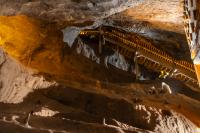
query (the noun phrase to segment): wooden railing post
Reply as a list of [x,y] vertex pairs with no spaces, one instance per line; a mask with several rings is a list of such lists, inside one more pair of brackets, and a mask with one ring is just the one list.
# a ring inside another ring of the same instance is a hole
[[135,69],[136,75],[136,80],[139,80],[140,76],[139,68],[137,56],[138,56],[138,52],[136,50],[134,58]]

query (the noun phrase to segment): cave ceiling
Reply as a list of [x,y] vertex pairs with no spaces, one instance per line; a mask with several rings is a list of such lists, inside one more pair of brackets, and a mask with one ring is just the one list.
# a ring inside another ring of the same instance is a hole
[[69,26],[73,26],[84,27],[90,25],[94,25],[107,24],[116,26],[121,27],[132,32],[135,32],[149,38],[153,39],[158,46],[177,58],[182,58],[190,61],[189,51],[187,47],[187,43],[184,32],[183,21],[183,3],[179,0],[170,0],[172,1],[164,0],[102,0],[55,0],[15,0],[17,1],[9,0],[0,0],[0,15],[8,16],[19,15],[26,15],[38,19],[47,23],[55,24],[59,30]]
[[59,31],[67,27],[72,26],[83,27],[91,25],[96,25],[105,24],[120,27],[126,30],[137,33],[153,40],[157,46],[166,51],[177,58],[185,59],[186,60],[190,60],[190,56],[184,31],[183,22],[183,2],[179,0],[170,0],[172,1],[164,0],[55,0],[15,0],[17,1],[9,0],[0,0],[0,15],[2,16],[25,15],[44,22],[46,24],[53,24]]

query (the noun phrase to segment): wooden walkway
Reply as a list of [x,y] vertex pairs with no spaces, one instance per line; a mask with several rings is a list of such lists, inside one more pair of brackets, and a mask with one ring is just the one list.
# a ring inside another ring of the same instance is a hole
[[129,33],[119,29],[111,27],[103,27],[99,30],[85,30],[80,32],[81,37],[82,36],[87,36],[94,35],[101,36],[102,41],[100,42],[108,42],[110,43],[105,43],[106,46],[110,47],[115,50],[118,50],[122,55],[131,60],[134,60],[136,54],[138,64],[140,64],[146,67],[147,68],[157,72],[161,72],[162,71],[167,74],[166,76],[180,80],[186,84],[196,88],[199,88],[198,82],[193,64],[190,63],[186,61],[178,60],[175,59],[165,52],[157,48],[153,45],[151,41],[147,40],[140,36],[133,33]]

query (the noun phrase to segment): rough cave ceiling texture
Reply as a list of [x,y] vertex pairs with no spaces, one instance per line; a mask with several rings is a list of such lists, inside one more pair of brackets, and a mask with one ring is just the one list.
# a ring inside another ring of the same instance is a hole
[[184,33],[183,22],[183,3],[179,0],[153,0],[155,1],[150,0],[146,0],[146,1],[139,5],[129,9],[122,13],[122,17],[123,17],[126,19],[130,19],[150,22],[152,26],[162,29],[175,32]]
[[[185,38],[183,27],[183,13],[182,2],[179,0],[167,1],[169,0],[106,0],[102,1],[94,0],[86,1],[88,0],[55,0],[57,1],[51,0],[31,0],[19,0],[15,1],[9,0],[0,0],[0,15],[16,15],[23,14],[40,20],[44,20],[48,23],[54,23],[59,30],[66,27],[71,25],[80,26],[92,25],[94,22],[109,23],[109,24],[118,23],[115,25],[121,26],[133,31],[141,34],[147,37],[151,38],[156,42],[163,45],[160,45],[160,47],[166,50],[175,57],[190,60],[190,56],[189,51],[187,47],[187,42]],[[112,15],[116,13],[119,14]]]
[[[126,117],[118,115],[121,113],[126,115],[126,111],[121,110],[127,103],[130,108],[134,107],[141,113],[139,119],[142,119],[141,125],[132,125],[141,128],[144,126],[149,126],[148,130],[154,130],[158,125],[156,119],[162,123],[157,131],[179,132],[183,131],[194,132],[194,125],[187,121],[182,116],[177,118],[171,111],[165,111],[172,109],[184,115],[197,125],[200,123],[199,100],[199,94],[192,93],[196,100],[183,96],[183,94],[177,95],[162,94],[160,95],[149,94],[149,90],[155,83],[144,85],[139,84],[119,85],[107,84],[108,80],[118,82],[124,80],[131,81],[132,77],[116,70],[109,70],[85,59],[68,49],[65,49],[61,30],[69,26],[75,26],[84,27],[95,23],[115,26],[130,31],[135,32],[145,37],[153,39],[158,47],[168,52],[177,58],[190,60],[190,55],[187,46],[187,42],[183,31],[182,4],[180,0],[0,0],[0,46],[7,52],[0,51],[0,73],[2,74],[0,78],[0,101],[7,103],[20,103],[26,95],[34,90],[47,87],[49,89],[30,94],[34,96],[26,98],[23,104],[15,106],[19,108],[16,112],[20,114],[24,111],[29,113],[36,102],[42,106],[46,104],[54,109],[60,108],[58,109],[62,114],[63,109],[69,111],[69,107],[75,109],[75,116],[73,111],[65,116],[67,120],[69,116],[76,120],[84,120],[78,124],[84,127],[85,133],[88,129],[85,123],[89,124],[88,120],[101,122],[97,118],[93,118],[95,114],[102,119],[106,115],[123,121],[127,124],[130,119],[128,114]],[[43,77],[39,77],[20,65],[13,57],[27,66],[35,69],[42,73],[51,74],[44,76],[50,79],[53,77],[57,80],[66,79],[61,83],[67,84],[69,88],[55,87],[55,82],[46,81]],[[136,103],[162,108],[157,115],[157,108],[153,111],[148,111],[144,105],[136,105]],[[77,131],[76,122],[69,120],[70,128],[75,132]],[[126,131],[129,126],[122,123],[118,123]],[[114,98],[118,102],[122,100],[122,104],[112,103]],[[33,117],[36,121],[30,124],[37,125],[39,119]],[[108,108],[106,111],[101,109],[98,105]],[[175,128],[183,122],[183,128]],[[99,125],[88,124],[94,128],[99,127]],[[11,105],[7,109],[13,114]],[[181,122],[176,122],[169,126],[173,122],[181,118]],[[118,128],[114,127],[115,132],[120,132],[122,128],[118,131]],[[4,109],[8,106],[0,104]],[[89,115],[84,118],[78,116],[85,116],[85,114]],[[103,129],[105,125],[101,125],[100,129]],[[184,87],[179,84],[175,87]],[[27,103],[31,106],[24,107]],[[44,128],[45,124],[38,127]],[[106,79],[106,83],[100,83]],[[22,105],[24,110],[20,111]],[[146,123],[143,125],[143,118]],[[84,104],[79,104],[80,100]],[[91,110],[96,108],[100,110]],[[59,74],[59,77],[54,76]],[[156,115],[152,120],[153,115]],[[59,116],[54,119],[59,119]],[[146,113],[148,117],[146,120]],[[42,103],[41,99],[42,94]]]
[[60,22],[58,23],[67,22],[75,22],[93,21],[97,19],[104,18],[110,15],[124,10],[130,7],[135,6],[141,3],[144,0],[135,0],[137,1],[129,0],[89,0],[91,1],[83,0],[55,0],[57,1],[51,0],[32,0],[30,3],[30,0],[22,0],[16,1],[8,0],[10,1],[5,0],[1,0],[1,4],[0,2],[1,7],[0,14],[3,15],[8,15],[25,14],[29,16],[36,17],[40,19],[46,20],[50,22]]
[[165,0],[110,0],[104,0],[100,1],[96,0],[92,0],[88,1],[84,0],[55,0],[57,1],[49,0],[42,0],[44,1],[36,0],[32,0],[30,3],[30,0],[20,0],[16,1],[8,0],[1,0],[0,3],[1,8],[0,9],[0,15],[12,15],[23,14],[52,22],[57,22],[61,24],[65,22],[70,23],[80,23],[86,21],[93,21],[107,17],[115,13],[120,12],[126,9],[130,9],[123,12],[123,16],[130,20],[135,20],[148,21],[154,26],[162,29],[163,28],[172,31],[183,33],[183,20],[182,16],[183,10],[180,0],[175,0],[171,1]]
[[183,24],[182,17],[183,9],[180,0],[174,0],[170,1],[166,0],[111,0],[89,0],[91,1],[83,0],[42,0],[44,1],[38,0],[19,0],[15,1],[9,0],[1,0],[0,3],[1,8],[0,11],[0,15],[11,15],[24,14],[30,16],[36,17],[42,19],[47,20],[50,22],[57,22],[61,23],[62,21],[73,22],[93,21],[97,19],[104,18],[113,14],[124,10],[129,8],[130,10],[125,11],[124,14],[126,16],[131,18],[129,19],[135,19],[152,22],[157,26],[161,28],[168,28],[172,31],[177,31],[183,33]]

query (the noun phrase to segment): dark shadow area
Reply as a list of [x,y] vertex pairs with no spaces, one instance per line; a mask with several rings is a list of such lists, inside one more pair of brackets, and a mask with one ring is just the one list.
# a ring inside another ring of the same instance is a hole
[[[77,89],[66,87],[60,86],[46,89],[38,90],[30,94],[25,98],[23,103],[17,104],[16,105],[10,104],[0,104],[2,109],[0,112],[1,116],[11,114],[17,114],[25,118],[30,112],[35,111],[39,111],[42,107],[46,106],[53,110],[58,110],[60,113],[53,117],[58,118],[64,118],[77,121],[82,121],[88,123],[94,123],[103,124],[103,119],[105,119],[107,124],[112,123],[112,118],[120,122],[125,123],[129,125],[143,129],[149,130],[153,130],[156,125],[157,124],[153,122],[147,125],[145,118],[144,120],[141,115],[145,115],[145,112],[142,112],[135,110],[133,105],[125,100],[124,99],[107,97],[107,96],[100,94],[88,92],[84,91],[84,87],[82,91]],[[155,117],[151,120],[154,121]]]
[[171,87],[173,93],[179,93],[189,97],[198,101],[200,101],[200,93],[196,91],[193,90],[185,85],[180,81],[173,79],[165,79],[167,80],[163,80]]

